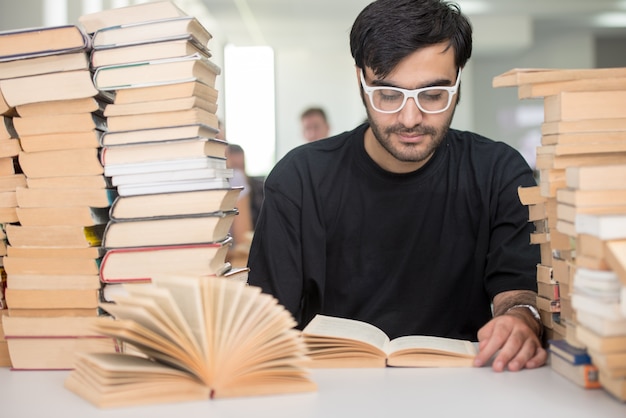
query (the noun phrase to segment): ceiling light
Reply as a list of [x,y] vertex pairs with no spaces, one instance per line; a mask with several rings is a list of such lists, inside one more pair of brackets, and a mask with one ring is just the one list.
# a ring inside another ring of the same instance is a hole
[[487,13],[491,10],[491,6],[485,1],[479,0],[458,0],[457,2],[460,7],[463,14],[471,15]]
[[621,27],[626,28],[626,13],[620,12],[612,12],[608,13],[604,13],[597,15],[593,18],[594,25],[600,27],[615,28],[619,28]]

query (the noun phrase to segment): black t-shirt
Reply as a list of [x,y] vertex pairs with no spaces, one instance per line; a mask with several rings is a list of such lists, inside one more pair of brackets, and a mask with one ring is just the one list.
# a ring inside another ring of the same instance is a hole
[[292,313],[302,328],[317,313],[359,319],[381,327],[391,338],[413,334],[434,335],[475,340],[478,329],[491,318],[491,300],[499,292],[518,289],[536,290],[536,265],[539,261],[539,248],[528,243],[532,225],[528,220],[528,210],[518,200],[517,187],[536,185],[531,169],[519,153],[509,146],[472,133],[450,130],[432,158],[420,170],[405,174],[394,174],[381,169],[367,154],[364,147],[365,124],[353,130],[328,139],[303,145],[289,152],[273,169],[265,182],[265,199],[256,227],[249,259],[249,282],[272,294]]

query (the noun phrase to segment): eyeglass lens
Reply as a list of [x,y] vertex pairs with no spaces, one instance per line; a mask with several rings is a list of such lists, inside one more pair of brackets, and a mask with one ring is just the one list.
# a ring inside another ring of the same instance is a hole
[[[389,88],[377,89],[372,91],[371,97],[373,107],[377,110],[385,112],[392,112],[399,111],[403,106],[406,100],[404,92]],[[420,91],[414,99],[417,98],[418,105],[421,109],[428,112],[438,112],[447,108],[450,101],[450,92],[445,89],[440,89],[435,87]]]

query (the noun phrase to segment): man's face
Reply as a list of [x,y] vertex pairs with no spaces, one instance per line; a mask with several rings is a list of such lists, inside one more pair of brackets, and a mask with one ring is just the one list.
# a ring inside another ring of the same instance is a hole
[[[392,172],[408,172],[413,171],[424,165],[433,154],[448,130],[453,116],[457,97],[453,97],[452,104],[445,112],[434,114],[424,113],[418,107],[413,99],[409,98],[403,108],[395,113],[382,113],[375,110],[366,94],[361,90],[371,129],[366,132],[365,147],[371,158],[383,168]],[[408,89],[436,86],[454,86],[457,76],[457,69],[454,63],[454,54],[451,48],[446,49],[447,44],[438,44],[414,52],[399,63],[389,75],[383,79],[378,79],[370,68],[366,67],[363,75],[368,86],[390,86]],[[360,77],[358,67],[356,77]]]
[[329,127],[321,115],[315,113],[302,118],[302,125],[303,135],[307,142],[311,142],[328,137],[329,131]]

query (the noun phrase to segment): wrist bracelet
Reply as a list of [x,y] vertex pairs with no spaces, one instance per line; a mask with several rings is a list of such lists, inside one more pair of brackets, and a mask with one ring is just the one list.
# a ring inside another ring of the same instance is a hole
[[543,325],[540,314],[535,306],[528,304],[518,304],[510,307],[505,311],[505,314],[515,309],[522,308],[526,309],[531,312],[531,313],[534,318],[538,323],[539,327],[539,337],[540,339],[543,333]]

